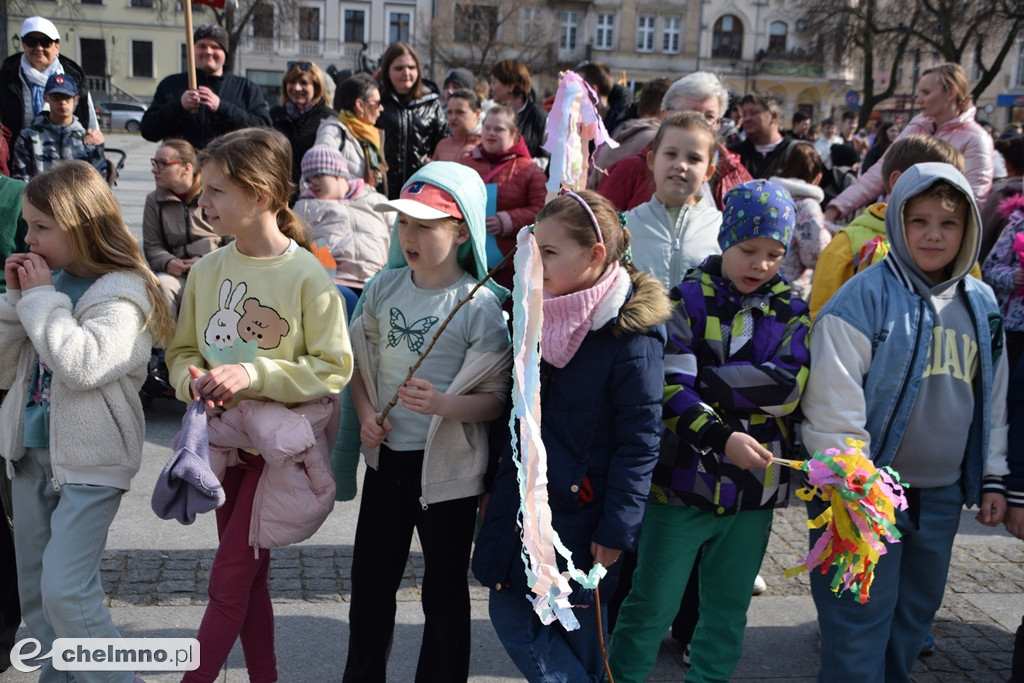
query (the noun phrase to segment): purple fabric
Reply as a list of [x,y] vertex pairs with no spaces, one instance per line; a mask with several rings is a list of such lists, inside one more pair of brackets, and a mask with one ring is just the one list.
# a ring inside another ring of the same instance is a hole
[[182,427],[173,444],[174,454],[160,474],[155,485],[151,501],[152,508],[160,519],[175,519],[186,525],[194,523],[196,515],[221,507],[225,501],[225,494],[220,482],[211,470],[209,456],[209,430],[206,412],[201,401],[192,401],[182,421]]

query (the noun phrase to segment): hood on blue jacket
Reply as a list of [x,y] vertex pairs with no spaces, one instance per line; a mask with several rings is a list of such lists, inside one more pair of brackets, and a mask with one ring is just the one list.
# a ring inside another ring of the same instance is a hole
[[[448,192],[456,201],[467,223],[470,239],[460,246],[457,257],[459,265],[465,268],[479,282],[488,273],[485,243],[486,237],[486,209],[487,195],[485,187],[478,173],[467,166],[455,162],[436,161],[423,166],[407,180],[402,189],[416,182],[421,182],[433,185]],[[401,246],[398,234],[398,217],[393,225],[386,269],[400,268],[408,265]],[[485,285],[503,302],[510,292],[492,279]],[[361,312],[362,304],[361,298],[353,313],[353,318]],[[466,260],[472,255],[471,264]]]
[[[981,233],[981,221],[970,184],[956,168],[947,163],[917,163],[901,175],[893,187],[886,210],[885,224],[891,247],[887,260],[894,259],[894,264],[904,275],[912,280],[916,290],[925,294],[937,287],[944,289],[967,276],[976,263],[980,251]],[[965,227],[959,250],[953,261],[949,279],[937,286],[915,262],[909,248],[906,237],[904,215],[907,203],[939,181],[945,181],[962,195],[967,207]]]

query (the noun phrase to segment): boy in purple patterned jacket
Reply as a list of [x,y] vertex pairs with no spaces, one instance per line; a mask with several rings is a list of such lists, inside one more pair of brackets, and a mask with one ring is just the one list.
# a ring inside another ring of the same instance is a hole
[[771,461],[784,454],[790,437],[789,416],[798,404],[808,373],[808,309],[778,274],[793,231],[796,209],[784,188],[762,179],[736,185],[726,196],[719,242],[724,254],[710,257],[670,292],[676,308],[669,322],[665,361],[666,379],[662,452],[654,473],[631,592],[621,607],[611,644],[610,665],[616,682],[642,681],[653,667],[661,640],[674,617],[697,553],[701,550],[700,617],[693,637],[689,680],[728,680],[739,660],[752,586],[765,552],[774,509],[788,504],[789,470]]

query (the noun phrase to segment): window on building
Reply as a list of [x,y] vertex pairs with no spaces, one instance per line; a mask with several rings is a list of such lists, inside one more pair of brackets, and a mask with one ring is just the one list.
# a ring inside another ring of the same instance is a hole
[[389,13],[389,42],[409,42],[411,33],[411,14],[407,12],[393,11]]
[[578,13],[574,11],[561,11],[559,14],[559,47],[563,49],[575,50],[577,45]]
[[614,21],[615,15],[610,13],[602,13],[597,15],[597,29],[594,49],[605,50],[610,50],[614,49]]
[[640,15],[638,18],[636,48],[637,52],[654,52],[655,21],[655,16],[651,15]]
[[524,42],[529,42],[536,39],[536,37],[543,34],[544,28],[544,21],[541,8],[535,7],[527,7],[522,9],[522,32],[521,37]]
[[81,54],[81,66],[86,76],[99,77],[105,77],[106,71],[106,56],[105,41],[102,39],[80,38]]
[[299,8],[299,39],[306,41],[316,41],[320,40],[320,8],[303,6]]
[[490,5],[461,4],[455,6],[454,37],[456,42],[477,43],[487,43],[495,39],[498,26],[498,8]]
[[80,0],[81,4],[99,5],[103,5],[103,0]]
[[743,38],[743,26],[741,21],[733,15],[724,15],[714,23],[712,38],[712,57],[737,58],[741,57]]
[[349,43],[361,43],[366,42],[366,11],[361,9],[345,9],[343,13],[343,29],[342,33],[344,42]]
[[153,0],[131,0],[131,7],[152,8],[154,5]]
[[247,69],[245,74],[246,78],[259,86],[266,102],[273,102],[280,101],[281,93],[281,71]]
[[787,43],[788,27],[785,22],[777,21],[770,24],[769,31],[768,52],[772,54],[781,54],[787,52]]
[[149,41],[138,41],[132,40],[132,76],[138,78],[152,78],[154,74],[153,69],[153,43]]
[[682,23],[681,17],[668,16],[663,19],[663,41],[662,52],[669,53],[675,54],[680,52],[681,29]]
[[1024,41],[1022,41],[1017,43],[1017,49],[1016,72],[1014,82],[1016,87],[1024,87]]
[[256,38],[274,38],[274,10],[273,6],[265,2],[259,2],[254,9],[250,21],[252,28],[252,35]]

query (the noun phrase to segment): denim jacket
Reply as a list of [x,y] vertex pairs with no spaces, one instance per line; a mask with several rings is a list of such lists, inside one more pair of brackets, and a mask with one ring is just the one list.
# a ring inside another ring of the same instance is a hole
[[[918,164],[902,176],[894,190],[885,221],[894,248],[886,260],[865,270],[846,283],[823,308],[812,333],[811,372],[802,406],[807,420],[803,430],[804,445],[809,452],[844,446],[846,437],[865,441],[865,452],[877,466],[888,466],[894,459],[918,398],[936,314],[929,300],[919,293],[921,273],[908,255],[901,218],[904,202],[938,179],[954,183],[969,198],[971,190],[961,175],[946,164]],[[980,362],[974,385],[973,414],[960,481],[967,505],[979,504],[983,480],[985,491],[1003,491],[1002,477],[1007,473],[1006,458],[1007,429],[1005,400],[1008,374],[1002,352],[1003,326],[996,299],[988,286],[967,275],[976,258],[980,235],[978,215],[972,203],[960,253],[953,265],[952,286],[962,287],[973,320]]]

